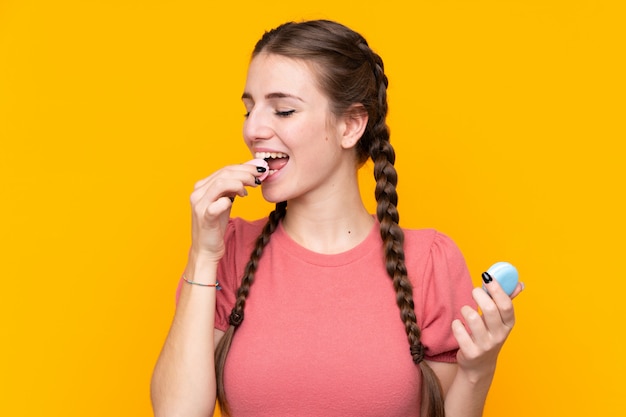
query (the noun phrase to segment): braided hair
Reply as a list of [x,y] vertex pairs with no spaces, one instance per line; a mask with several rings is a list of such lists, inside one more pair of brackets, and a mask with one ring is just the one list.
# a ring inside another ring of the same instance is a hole
[[[386,120],[388,110],[387,99],[388,82],[381,57],[374,52],[360,34],[336,22],[325,20],[289,22],[265,33],[256,45],[252,54],[253,58],[262,52],[306,61],[314,66],[320,87],[326,94],[331,104],[331,111],[338,116],[344,115],[353,104],[360,104],[368,113],[368,122],[364,133],[356,146],[357,160],[361,165],[371,158],[374,163],[375,193],[380,232],[383,243],[386,269],[396,293],[396,300],[409,343],[409,352],[422,373],[421,413],[422,417],[444,417],[443,395],[438,378],[424,360],[424,346],[421,342],[421,333],[415,314],[412,285],[408,277],[403,246],[404,235],[399,223],[397,186],[397,173],[394,166],[395,157]],[[230,316],[230,326],[216,348],[216,361],[217,395],[223,413],[228,414],[228,405],[223,383],[224,366],[234,332],[243,319],[246,299],[252,285],[259,260],[271,236],[286,213],[287,202],[280,202],[269,216],[268,221],[257,239],[237,292],[235,305]]]

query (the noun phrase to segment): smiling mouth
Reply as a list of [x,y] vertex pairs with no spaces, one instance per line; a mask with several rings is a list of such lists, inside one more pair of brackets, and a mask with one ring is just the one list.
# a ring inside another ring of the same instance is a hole
[[269,175],[271,175],[283,168],[287,163],[289,159],[288,155],[281,152],[255,152],[255,158],[260,159],[264,159],[268,163],[269,167]]

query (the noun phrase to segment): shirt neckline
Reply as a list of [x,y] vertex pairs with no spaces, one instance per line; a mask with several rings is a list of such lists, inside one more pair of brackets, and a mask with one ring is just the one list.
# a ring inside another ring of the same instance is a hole
[[290,237],[285,230],[282,222],[280,222],[271,239],[283,250],[307,263],[322,266],[340,266],[353,263],[370,255],[371,252],[382,247],[382,243],[379,232],[379,222],[376,220],[367,236],[358,244],[349,250],[335,254],[326,254],[320,253],[307,249],[299,244]]

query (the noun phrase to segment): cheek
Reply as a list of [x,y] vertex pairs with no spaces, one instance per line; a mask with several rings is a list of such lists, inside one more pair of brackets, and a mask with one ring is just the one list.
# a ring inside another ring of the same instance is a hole
[[244,123],[242,125],[242,129],[241,131],[244,143],[245,143],[248,148],[251,148],[252,142],[250,139],[248,134],[247,133],[245,120]]
[[313,141],[317,145],[329,142],[332,138],[336,137],[337,132],[334,125],[328,122],[327,118],[321,117],[311,119],[299,126],[299,131],[300,135],[305,136]]

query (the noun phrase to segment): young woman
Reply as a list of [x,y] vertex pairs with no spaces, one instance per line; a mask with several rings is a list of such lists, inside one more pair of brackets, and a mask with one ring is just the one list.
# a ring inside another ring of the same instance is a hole
[[[338,23],[323,20],[284,24],[265,34],[254,49],[242,98],[247,112],[242,135],[256,162],[224,167],[196,184],[192,197],[192,247],[179,289],[177,311],[152,378],[152,402],[156,416],[211,416],[218,399],[224,415],[257,416],[480,416],[495,370],[497,356],[515,321],[511,299],[495,281],[486,284],[491,295],[473,286],[461,253],[449,238],[433,230],[402,230],[398,224],[395,159],[386,122],[388,82],[382,61],[361,35]],[[266,219],[251,222],[228,217],[236,196],[245,197],[247,188],[262,185],[263,197],[277,206]],[[377,214],[368,213],[362,202],[357,179],[357,169],[371,157],[376,183]]]

